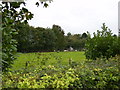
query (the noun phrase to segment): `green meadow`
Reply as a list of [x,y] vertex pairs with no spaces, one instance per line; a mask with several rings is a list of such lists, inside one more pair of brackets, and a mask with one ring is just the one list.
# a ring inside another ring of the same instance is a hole
[[62,65],[68,65],[70,61],[80,63],[78,62],[83,62],[85,61],[85,57],[84,52],[46,52],[42,53],[18,53],[16,56],[17,59],[15,60],[13,65],[11,69],[12,70],[18,70],[27,68],[31,69],[32,68],[37,68],[43,65],[48,65],[46,66],[51,65],[55,65],[53,66]]

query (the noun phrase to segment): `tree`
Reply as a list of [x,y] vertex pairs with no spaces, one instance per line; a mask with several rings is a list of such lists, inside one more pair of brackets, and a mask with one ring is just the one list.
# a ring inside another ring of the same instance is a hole
[[34,30],[35,28],[31,26],[30,26],[27,24],[22,23],[20,24],[15,26],[15,28],[18,32],[18,34],[14,36],[14,39],[16,39],[18,43],[17,46],[17,51],[20,52],[28,52],[30,48],[30,51],[33,46],[34,38]]
[[68,31],[67,36],[70,37],[71,35],[70,31],[69,33]]
[[[20,24],[16,26],[16,30],[18,30],[18,34],[14,37],[18,42],[18,46],[17,48],[19,52],[37,52],[50,51],[54,51],[56,47],[56,42],[57,44],[56,40],[58,36],[57,37],[58,33],[57,35],[51,28],[45,28],[39,27],[35,28],[26,24],[22,23],[23,24]],[[63,36],[64,35],[62,34],[59,35],[60,38],[61,37]],[[62,35],[62,36],[60,36],[61,35]]]
[[103,57],[108,59],[109,58],[112,56],[115,56],[116,54],[120,54],[119,52],[120,50],[120,45],[117,43],[119,43],[117,37],[114,37],[112,34],[111,30],[106,27],[105,22],[102,27],[102,31],[97,30],[97,33],[94,33],[94,37],[92,39],[90,36],[86,43],[86,49],[85,54],[87,59],[91,59],[96,60],[98,58]]
[[82,36],[82,38],[87,38],[88,37],[86,33],[83,33]]
[[[37,41],[34,39],[36,42],[37,43],[39,43],[35,45],[37,45],[37,49],[39,49],[39,51],[53,51],[55,48],[55,42],[56,36],[53,30],[49,28],[44,29],[46,28],[41,28],[40,27],[36,28],[38,31],[36,34],[39,34],[34,36],[38,38]],[[38,33],[38,32],[39,32],[40,33]]]
[[72,35],[68,33],[66,37],[67,45],[66,43],[66,48],[68,48],[72,46],[74,49],[79,50],[83,50],[83,49],[85,46],[85,42],[87,38],[82,38],[81,34],[74,34]]
[[65,41],[64,32],[61,27],[57,25],[53,25],[52,29],[54,32],[56,36],[56,38],[55,43],[56,41],[55,48],[57,50],[64,50],[66,42]]

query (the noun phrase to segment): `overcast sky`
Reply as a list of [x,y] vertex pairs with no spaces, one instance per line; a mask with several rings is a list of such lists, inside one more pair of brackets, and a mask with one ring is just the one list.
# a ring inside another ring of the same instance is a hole
[[41,4],[38,8],[35,4],[38,0],[27,0],[26,3],[28,10],[32,12],[34,14],[34,18],[30,21],[29,22],[30,25],[36,27],[42,27],[46,28],[49,27],[51,28],[53,24],[60,25],[65,32],[66,33],[70,32],[73,34],[81,34],[88,31],[92,34],[92,33],[98,31],[96,30],[101,30],[102,23],[106,23],[107,26],[111,29],[114,34],[118,34],[118,1],[120,1],[120,0],[53,0],[53,2],[49,4],[49,7],[47,8],[43,8],[43,7]]

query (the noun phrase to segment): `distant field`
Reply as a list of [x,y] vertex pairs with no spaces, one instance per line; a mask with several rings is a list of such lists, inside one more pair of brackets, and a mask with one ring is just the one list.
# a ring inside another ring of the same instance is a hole
[[42,65],[68,65],[69,61],[70,58],[71,60],[79,63],[80,62],[84,61],[85,59],[85,57],[84,52],[48,52],[44,53],[21,53],[17,54],[17,60],[15,60],[15,61],[12,68],[10,69],[15,70],[24,69],[26,66],[27,63],[27,68],[36,68],[41,66]]

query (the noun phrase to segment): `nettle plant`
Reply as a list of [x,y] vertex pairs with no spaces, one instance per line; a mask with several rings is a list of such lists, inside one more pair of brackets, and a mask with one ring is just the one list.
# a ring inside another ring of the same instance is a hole
[[86,49],[85,54],[87,59],[91,59],[96,60],[96,59],[101,57],[105,58],[109,59],[107,58],[113,57],[117,54],[120,54],[119,50],[120,48],[120,44],[119,46],[118,39],[120,39],[116,36],[113,36],[113,35],[110,29],[109,30],[107,26],[106,28],[105,22],[104,24],[103,22],[102,31],[97,30],[97,33],[93,33],[93,34],[94,35],[92,39],[90,35],[89,34],[89,38],[86,43]]
[[[33,17],[33,14],[30,12],[24,7],[26,3],[24,2],[2,2],[2,4],[0,4],[0,5],[2,8],[2,27],[0,27],[0,29],[2,32],[2,71],[7,71],[7,70],[11,65],[15,59],[15,58],[14,54],[15,56],[17,49],[16,46],[17,48],[17,42],[14,38],[13,40],[14,35],[18,34],[17,30],[15,29],[15,25],[22,23],[26,24],[29,19],[30,21]],[[47,7],[49,5],[46,2],[49,0],[40,0],[40,2],[45,6],[43,7]],[[36,5],[39,6],[39,2],[36,2]],[[20,6],[23,5],[23,7]]]

